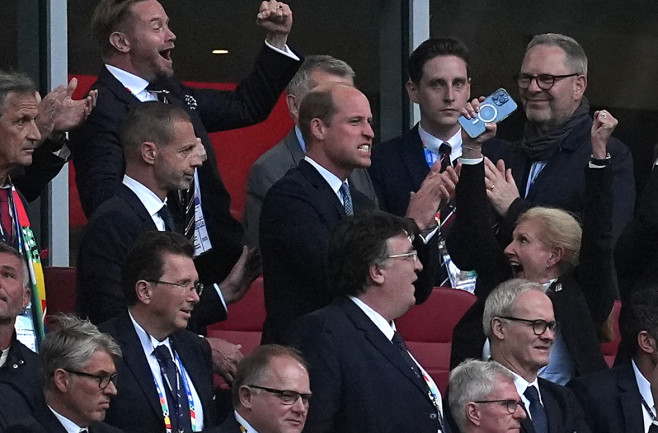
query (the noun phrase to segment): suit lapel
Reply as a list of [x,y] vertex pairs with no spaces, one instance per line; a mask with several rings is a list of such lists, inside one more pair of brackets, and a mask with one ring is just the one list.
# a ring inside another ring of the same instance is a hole
[[284,140],[285,145],[292,157],[294,162],[294,166],[298,166],[300,161],[304,158],[305,154],[302,149],[297,136],[296,131],[294,126]]
[[418,132],[418,123],[405,137],[404,145],[398,148],[399,155],[403,165],[406,170],[411,181],[413,190],[417,191],[430,170],[424,155],[423,145]]
[[[332,190],[330,186],[318,171],[311,164],[304,160],[301,160],[298,167],[300,171],[307,179],[312,186],[316,189],[315,202],[331,208],[336,212],[334,215],[337,221],[346,217],[345,210],[336,193]],[[329,213],[322,212],[321,215],[329,215]]]
[[109,71],[106,67],[102,67],[101,71],[99,75],[98,81],[107,87],[111,91],[115,94],[117,98],[130,106],[132,106],[140,103],[136,96],[134,95],[115,78]]
[[46,432],[51,433],[67,433],[65,428],[53,413],[44,402],[42,405],[40,403],[35,410],[35,419],[42,425]]
[[643,433],[644,429],[642,407],[642,402],[632,366],[629,362],[627,366],[619,370],[617,384],[620,390],[620,396],[625,432],[630,433]]
[[131,189],[124,185],[121,187],[117,193],[126,203],[132,210],[135,215],[139,217],[146,231],[156,231],[157,229],[153,220],[141,201],[135,193]]
[[549,430],[550,433],[561,433],[564,429],[562,422],[564,416],[561,408],[553,393],[546,386],[542,386],[546,380],[539,378],[538,381],[542,402],[545,409]]

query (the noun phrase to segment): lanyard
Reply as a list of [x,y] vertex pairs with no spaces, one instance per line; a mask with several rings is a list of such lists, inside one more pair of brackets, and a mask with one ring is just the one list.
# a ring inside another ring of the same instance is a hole
[[642,396],[641,397],[641,401],[644,408],[648,413],[652,421],[656,420],[656,416],[651,408]]
[[[192,430],[195,432],[199,431],[196,426],[196,416],[194,402],[189,384],[186,377],[186,371],[176,351],[174,351],[176,362],[180,370],[179,374],[180,374],[185,389],[189,407]],[[166,397],[162,389],[161,389],[155,376],[152,371],[152,373],[162,411],[165,425],[167,433],[172,433],[172,428],[170,414]],[[162,374],[163,382],[168,382],[166,375]],[[171,384],[169,384],[170,390],[171,388]]]

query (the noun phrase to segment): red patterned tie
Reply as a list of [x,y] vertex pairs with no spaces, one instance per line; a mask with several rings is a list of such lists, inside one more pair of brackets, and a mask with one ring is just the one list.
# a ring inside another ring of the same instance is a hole
[[10,206],[9,195],[11,192],[11,188],[0,188],[0,222],[2,225],[2,230],[5,237],[8,240],[12,239],[12,220],[10,212]]

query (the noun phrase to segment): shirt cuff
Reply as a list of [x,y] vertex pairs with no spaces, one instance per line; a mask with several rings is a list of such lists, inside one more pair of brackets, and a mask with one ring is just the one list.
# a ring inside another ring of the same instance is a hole
[[299,61],[300,59],[296,54],[291,51],[287,45],[288,44],[285,45],[284,50],[278,49],[280,48],[275,47],[265,40],[265,45],[272,49],[273,50],[294,60]]
[[484,161],[484,157],[481,157],[476,159],[461,158],[460,162],[461,162],[462,165],[476,165]]
[[227,305],[223,296],[222,292],[221,292],[219,284],[215,283],[213,285],[219,297],[221,302],[224,309],[227,313],[228,315],[228,310]]

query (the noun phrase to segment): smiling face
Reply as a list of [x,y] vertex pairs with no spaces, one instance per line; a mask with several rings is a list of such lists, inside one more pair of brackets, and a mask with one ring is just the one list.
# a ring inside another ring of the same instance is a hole
[[513,233],[513,241],[505,248],[505,253],[515,272],[515,278],[523,278],[533,282],[541,283],[545,283],[559,275],[559,251],[543,242],[541,238],[543,228],[538,221],[530,219],[526,219],[516,226]]
[[407,89],[409,98],[420,106],[421,116],[421,125],[425,130],[438,138],[446,140],[453,136],[459,130],[458,119],[470,95],[470,80],[467,73],[467,67],[465,61],[459,57],[450,55],[440,55],[426,62],[423,68],[423,74],[419,83],[407,82]]
[[32,162],[32,156],[41,137],[35,122],[38,111],[36,98],[31,94],[24,94],[9,92],[5,99],[0,117],[0,170],[7,172],[18,166],[29,166]]
[[169,29],[169,19],[161,4],[154,0],[145,0],[134,3],[130,8],[130,14],[126,21],[124,33],[125,37],[125,44],[124,49],[128,51],[130,67],[128,71],[151,82],[160,77],[171,77],[173,73],[173,62],[171,58],[171,52],[175,45],[176,35]]

